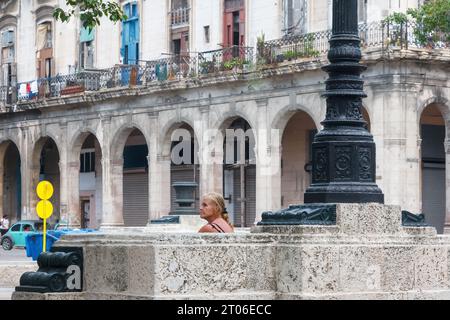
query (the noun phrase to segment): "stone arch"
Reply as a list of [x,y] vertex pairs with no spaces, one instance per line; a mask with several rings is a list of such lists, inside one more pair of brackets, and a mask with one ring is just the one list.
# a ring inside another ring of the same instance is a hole
[[[235,113],[228,113],[228,118],[223,119],[218,128],[219,133],[214,138],[214,146],[215,162],[220,164],[220,180],[218,176],[215,180],[225,187],[221,190],[225,197],[227,209],[230,215],[230,219],[234,225],[242,227],[252,226],[256,217],[256,155],[257,135],[255,129],[247,119]],[[252,147],[252,140],[245,135],[245,144],[240,144],[238,140],[231,141],[225,139],[227,138],[225,130],[229,128],[249,130],[252,130],[254,147]],[[237,157],[233,150],[237,150],[245,146],[245,155],[242,153]],[[232,151],[232,155],[227,154],[230,149]],[[245,196],[240,197],[243,191]],[[241,200],[245,197],[245,201]]]
[[[192,186],[194,200],[199,197],[200,174],[198,160],[199,140],[194,126],[192,122],[184,118],[177,121],[171,121],[166,124],[161,131],[160,144],[160,151],[163,158],[168,160],[168,173],[170,177],[169,181],[170,185],[168,187],[170,191],[170,204],[171,212],[177,212],[181,214],[196,214],[198,211],[198,200],[189,206],[183,207],[178,205],[176,190],[174,186],[175,183],[196,183],[198,186]],[[172,156],[172,151],[179,151],[181,155],[181,150],[183,150],[183,157],[178,159]],[[190,148],[190,156],[187,163],[185,162],[186,158],[185,147]],[[181,136],[172,136],[179,129],[184,130],[179,132]],[[184,145],[186,138],[190,138],[191,142],[187,142],[188,146]],[[181,140],[183,137],[183,143]]]
[[46,142],[47,139],[52,139],[55,144],[57,148],[59,155],[61,155],[62,148],[61,150],[60,145],[60,144],[58,140],[54,134],[48,132],[44,134],[46,135],[42,135],[36,138],[32,143],[32,165],[35,166],[40,157],[40,151]]
[[22,206],[22,184],[21,163],[22,157],[17,143],[16,143],[11,139],[3,139],[0,143],[0,192],[2,196],[0,198],[0,216],[8,215],[10,222],[13,223],[21,218]]
[[[244,113],[236,110],[235,111],[231,111],[223,113],[221,118],[214,122],[214,123],[210,128],[214,129],[217,128],[218,130],[217,134],[212,138],[214,142],[213,141],[214,148],[213,146],[213,151],[217,154],[223,154],[223,140],[225,137],[224,132],[236,119],[241,118],[245,120],[249,125],[252,130],[256,129],[251,121],[249,121],[250,117]],[[254,131],[255,144],[257,145],[258,135]]]
[[171,138],[173,131],[179,128],[185,124],[189,126],[193,130],[194,140],[198,146],[199,140],[195,128],[194,123],[190,119],[182,118],[180,119],[172,120],[166,123],[160,131],[160,138],[159,145],[160,149],[159,152],[164,156],[169,156],[170,154],[171,142]]
[[[229,121],[228,125],[231,124],[234,119],[238,118],[242,118],[249,123],[250,127],[254,129],[257,129],[256,124],[254,120],[250,115],[245,112],[241,110],[234,109],[234,110],[227,111],[219,114],[221,115],[211,124],[210,128],[217,128],[221,130],[225,128],[227,124]],[[229,120],[232,119],[231,121]]]
[[1,144],[5,142],[10,142],[14,143],[19,150],[20,152],[20,144],[18,139],[17,136],[12,135],[8,135],[1,138],[0,139],[0,144]]
[[[148,222],[149,214],[149,172],[148,163],[150,147],[149,140],[143,128],[135,122],[123,124],[116,132],[112,139],[109,147],[110,153],[110,160],[108,166],[111,177],[110,178],[109,186],[104,186],[104,189],[110,189],[112,207],[114,211],[113,215],[104,211],[102,224],[105,225],[145,226]],[[127,145],[130,143],[130,138],[132,142],[131,149],[126,150]],[[137,155],[136,157],[127,157],[132,154]]]
[[16,27],[17,25],[17,19],[15,16],[8,14],[0,18],[0,30],[9,27]]
[[319,129],[310,114],[303,110],[298,110],[294,112],[289,112],[285,114],[290,116],[286,122],[283,118],[283,130],[280,137],[280,154],[281,158],[280,167],[280,187],[281,206],[285,207],[292,204],[304,203],[303,194],[309,186],[311,182],[312,154],[312,145],[315,135]]
[[92,134],[98,141],[100,145],[100,148],[103,149],[103,145],[102,144],[98,138],[96,133],[95,130],[89,128],[85,128],[77,131],[73,136],[69,144],[69,155],[68,160],[71,161],[75,161],[80,152],[82,146],[85,140],[88,136]]
[[294,105],[287,105],[277,112],[273,119],[271,124],[271,128],[278,129],[283,133],[286,127],[286,126],[293,115],[299,111],[303,111],[312,119],[315,124],[316,128],[322,128],[320,123],[323,119],[317,120],[311,111],[311,110],[299,104]]
[[[102,179],[103,175],[102,168],[102,157],[103,147],[94,130],[85,128],[76,132],[69,145],[68,164],[68,170],[69,190],[68,194],[69,210],[71,224],[78,227],[87,228],[97,228],[97,221],[101,219],[102,208],[103,190]],[[87,141],[91,136],[95,139],[88,142],[93,142],[93,146],[89,146],[89,150],[83,151],[83,147]]]
[[[61,217],[60,214],[60,196],[61,180],[60,163],[62,156],[61,149],[58,144],[58,142],[54,139],[52,134],[46,134],[45,136],[41,136],[35,140],[33,145],[31,169],[31,184],[30,188],[34,190],[41,179],[41,156],[44,148],[48,144],[51,146],[55,145],[56,150],[49,149],[45,151],[47,157],[47,152],[54,156],[48,161],[52,163],[52,166],[48,165],[45,161],[42,165],[44,172],[44,179],[48,180],[53,184],[54,190],[54,194],[51,199],[54,207],[54,213],[51,218],[51,222],[54,222]],[[31,192],[31,201],[30,206],[33,211],[36,205],[39,200],[34,192]]]
[[54,7],[49,5],[40,5],[35,11],[36,23],[39,24],[45,22],[52,22],[53,24],[53,15]]
[[448,118],[448,109],[441,99],[428,99],[429,104],[424,108],[420,108],[421,112],[418,116],[419,122],[419,131],[421,144],[420,153],[420,183],[422,206],[422,211],[425,215],[427,222],[437,229],[438,233],[443,233],[446,227],[449,227],[446,223],[449,206],[448,191],[449,172],[447,166],[449,155],[445,147],[446,141],[446,137],[448,130],[447,126]]
[[111,160],[118,159],[122,159],[122,153],[127,140],[130,134],[136,129],[140,131],[144,137],[147,145],[150,146],[149,142],[150,140],[145,133],[146,131],[139,125],[133,122],[131,123],[127,123],[121,126],[116,132],[112,140],[111,139],[111,144],[109,148]]
[[448,121],[450,117],[450,101],[445,98],[441,96],[434,96],[427,99],[421,104],[419,106],[418,111],[417,109],[418,118],[417,122],[420,126],[421,117],[423,113],[426,108],[433,104],[437,105],[445,121]]

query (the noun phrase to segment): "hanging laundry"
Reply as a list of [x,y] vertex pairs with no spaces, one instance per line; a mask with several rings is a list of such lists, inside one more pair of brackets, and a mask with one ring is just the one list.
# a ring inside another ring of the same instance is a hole
[[19,87],[19,97],[24,98],[27,96],[27,90],[26,85],[25,83],[21,83]]
[[36,94],[38,91],[38,85],[36,80],[32,82],[31,81],[30,89],[32,94]]

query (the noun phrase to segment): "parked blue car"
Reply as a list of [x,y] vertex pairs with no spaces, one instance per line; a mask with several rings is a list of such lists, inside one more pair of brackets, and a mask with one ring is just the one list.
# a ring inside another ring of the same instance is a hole
[[[9,230],[1,237],[1,245],[4,250],[11,250],[14,246],[21,247],[25,247],[25,236],[31,232],[38,232],[43,230],[43,222],[39,220],[22,220],[24,221],[19,221],[13,224]],[[50,229],[50,225],[48,223],[46,228]]]

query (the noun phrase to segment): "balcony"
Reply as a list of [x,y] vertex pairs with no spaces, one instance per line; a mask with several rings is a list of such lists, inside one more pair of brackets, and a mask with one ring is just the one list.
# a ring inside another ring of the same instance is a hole
[[[401,49],[441,49],[450,48],[450,36],[442,33],[436,33],[428,37],[425,42],[419,39],[416,32],[420,27],[418,24],[411,22],[401,24],[387,23],[381,21],[372,23],[359,25],[359,33],[361,40],[361,49],[380,49],[383,53],[396,48]],[[326,55],[329,49],[329,40],[332,34],[331,30],[323,31],[300,35],[288,35],[283,38],[264,42],[258,41],[257,48],[257,52],[259,63],[268,64],[279,63],[285,61],[295,61],[299,59],[305,59],[316,58]]]
[[[173,86],[180,88],[244,79],[249,80],[286,72],[297,72],[302,69],[301,65],[318,68],[326,63],[326,55],[329,49],[330,30],[301,35],[291,36],[269,41],[258,40],[255,53],[253,47],[236,46],[198,53],[189,53],[171,56],[149,61],[138,61],[132,65],[116,65],[107,69],[95,69],[83,70],[71,74],[39,79],[30,82],[20,83],[13,87],[0,87],[0,106],[17,105],[16,110],[21,110],[35,103],[58,97],[80,96],[105,92],[110,95],[111,90],[131,88],[135,87],[140,89],[151,88],[147,92]],[[374,54],[373,59],[394,56],[393,54],[406,52],[412,56],[416,55],[423,59],[427,56],[431,59],[441,59],[450,60],[450,39],[448,35],[442,34],[433,35],[425,42],[419,41],[414,32],[416,25],[409,23],[399,25],[377,22],[360,25],[359,30],[362,43],[363,58],[367,59]],[[54,104],[62,103],[55,100]]]
[[180,8],[174,10],[169,13],[170,15],[171,27],[174,28],[185,26],[189,25],[189,20],[190,8]]

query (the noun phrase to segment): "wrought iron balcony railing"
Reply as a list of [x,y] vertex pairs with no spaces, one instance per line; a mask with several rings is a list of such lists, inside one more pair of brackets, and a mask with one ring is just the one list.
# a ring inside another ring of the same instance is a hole
[[252,47],[233,46],[227,48],[216,50],[198,53],[199,74],[202,75],[211,74],[231,70],[238,70],[248,71],[252,65],[254,60],[253,49]]
[[[83,70],[67,75],[59,75],[49,78],[43,78],[9,87],[0,87],[0,107],[28,101],[39,101],[44,99],[78,93],[134,86],[150,86],[174,80],[185,80],[209,77],[215,77],[219,75],[238,75],[254,70],[256,65],[268,65],[288,60],[323,58],[329,49],[328,41],[331,35],[331,30],[302,35],[290,36],[275,40],[257,43],[255,54],[252,47],[235,46],[212,51],[174,55],[151,61],[139,61],[131,65],[116,65],[112,68]],[[410,22],[402,24],[391,24],[380,22],[359,25],[359,30],[363,49],[378,48],[382,53],[391,49],[432,48],[437,49],[450,48],[450,40],[449,35],[436,33],[425,39],[417,37],[418,25]]]
[[[361,45],[363,49],[380,47],[383,51],[392,48],[399,48],[403,49],[416,48],[450,48],[450,36],[443,33],[436,32],[433,34],[426,35],[426,39],[419,35],[421,26],[414,22],[406,22],[402,24],[388,23],[382,21],[359,25],[359,32],[361,40]],[[317,57],[327,53],[329,49],[329,40],[331,36],[331,30],[326,30],[302,35],[288,36],[278,39],[257,44],[257,49],[258,59],[260,63],[272,63],[306,57]]]

